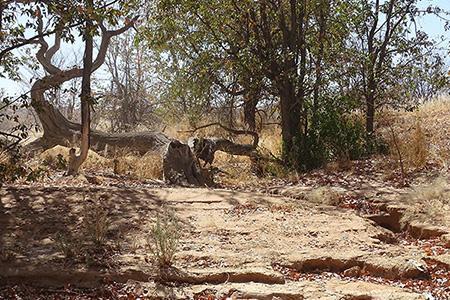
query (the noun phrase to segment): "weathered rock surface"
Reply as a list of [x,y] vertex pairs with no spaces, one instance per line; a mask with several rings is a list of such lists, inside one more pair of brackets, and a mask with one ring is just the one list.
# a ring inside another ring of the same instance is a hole
[[[14,279],[49,282],[63,284],[75,279],[77,284],[93,282],[95,278],[108,277],[124,282],[134,280],[154,285],[156,294],[169,292],[181,299],[208,289],[216,293],[230,293],[238,299],[343,299],[424,299],[420,294],[382,282],[386,279],[414,279],[427,277],[422,250],[417,246],[385,243],[380,237],[389,235],[389,231],[362,217],[343,209],[324,207],[301,200],[250,193],[224,190],[177,188],[150,188],[124,189],[103,187],[82,191],[78,188],[63,187],[45,188],[6,186],[0,192],[0,235],[3,249],[15,252],[11,259],[0,264],[0,282]],[[56,241],[58,234],[65,233],[74,241],[80,237],[82,222],[78,215],[86,204],[83,194],[93,197],[97,194],[108,195],[102,200],[111,222],[110,236],[120,240],[121,250],[114,254],[113,260],[96,267],[84,261],[75,261],[70,269],[80,276],[57,276],[55,270],[70,274],[63,254]],[[166,274],[158,274],[146,244],[146,239],[157,215],[164,208],[173,210],[181,225],[182,236],[173,269]],[[308,280],[302,277],[295,282],[277,270],[274,265],[290,268],[301,274],[345,274],[320,280]],[[161,281],[161,277],[166,281],[183,284],[177,288],[148,282]],[[360,277],[362,273],[382,283],[364,282]]]

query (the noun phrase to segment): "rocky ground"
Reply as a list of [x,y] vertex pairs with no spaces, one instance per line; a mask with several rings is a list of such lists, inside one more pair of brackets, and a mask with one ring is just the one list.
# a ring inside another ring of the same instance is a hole
[[[403,203],[408,190],[365,179],[359,182],[354,175],[347,185],[336,179],[324,190],[319,188],[324,182],[297,182],[289,185],[281,184],[259,189],[243,188],[236,189],[174,188],[152,182],[141,184],[105,183],[104,178],[98,184],[57,182],[52,185],[6,185],[0,191],[0,299],[370,299],[450,299],[450,216],[444,213],[437,222],[402,222],[408,203]],[[176,233],[181,239],[171,268],[157,266],[147,244],[158,215],[171,217],[178,225]],[[91,241],[96,238],[101,240],[96,244]],[[320,176],[320,181],[326,180],[327,176]]]

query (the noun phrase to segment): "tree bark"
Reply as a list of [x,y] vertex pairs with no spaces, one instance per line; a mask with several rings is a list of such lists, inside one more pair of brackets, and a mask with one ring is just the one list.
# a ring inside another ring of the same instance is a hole
[[374,126],[375,106],[375,94],[374,90],[376,85],[370,84],[368,85],[369,89],[368,93],[366,97],[366,131],[369,135],[374,133]]
[[318,123],[318,116],[319,100],[321,91],[322,83],[322,63],[324,56],[326,31],[328,11],[328,0],[319,2],[319,8],[317,20],[319,28],[318,37],[318,51],[316,60],[315,65],[315,80],[313,90],[313,97],[312,120],[312,127],[315,128]]
[[297,100],[295,91],[294,86],[291,81],[287,81],[279,87],[280,102],[281,116],[282,114],[281,122],[282,134],[283,150],[282,148],[283,155],[283,159],[289,163],[293,162],[292,157],[294,150],[294,139],[300,132],[301,106],[301,102]]
[[259,91],[249,90],[244,96],[244,121],[249,130],[256,131],[256,110],[257,104],[259,100]]
[[[81,166],[87,157],[90,146],[90,106],[92,105],[91,94],[91,81],[93,52],[93,30],[94,28],[92,19],[88,16],[86,20],[85,34],[85,47],[83,63],[82,81],[81,100],[81,152],[79,156],[75,156],[75,149],[72,148],[70,152],[70,159],[68,173],[70,175],[74,175],[78,173]],[[93,0],[86,0],[86,10],[88,14],[93,8]]]
[[198,160],[189,146],[173,139],[167,146],[163,158],[163,172],[165,180],[170,183],[185,186],[189,185],[200,186],[212,186],[213,184],[212,176],[205,170],[200,167]]

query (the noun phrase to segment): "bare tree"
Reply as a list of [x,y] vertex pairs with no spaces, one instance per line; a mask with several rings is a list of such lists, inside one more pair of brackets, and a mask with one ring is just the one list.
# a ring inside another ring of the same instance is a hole
[[111,132],[128,132],[136,130],[140,126],[148,127],[154,124],[156,118],[153,113],[156,103],[152,93],[153,89],[152,85],[154,81],[153,76],[154,69],[143,45],[135,45],[134,40],[134,35],[128,31],[127,33],[112,40],[108,52],[105,63],[111,80],[108,86],[101,87],[103,96],[97,106],[97,112],[101,118],[109,120],[109,126],[108,130]]

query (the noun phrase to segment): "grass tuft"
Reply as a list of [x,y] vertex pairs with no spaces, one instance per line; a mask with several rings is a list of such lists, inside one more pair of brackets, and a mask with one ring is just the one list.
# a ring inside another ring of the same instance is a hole
[[438,178],[432,183],[428,185],[424,185],[417,187],[405,196],[403,196],[404,202],[408,204],[408,207],[405,211],[401,221],[402,225],[404,226],[414,221],[429,223],[436,225],[445,225],[445,220],[450,213],[450,191],[448,188],[447,182],[443,177]]
[[147,245],[150,251],[159,267],[167,267],[173,264],[175,255],[178,248],[179,241],[180,237],[180,228],[179,224],[177,220],[172,212],[167,212],[162,216],[158,216],[156,220],[155,225],[153,226],[149,235],[147,238]]

